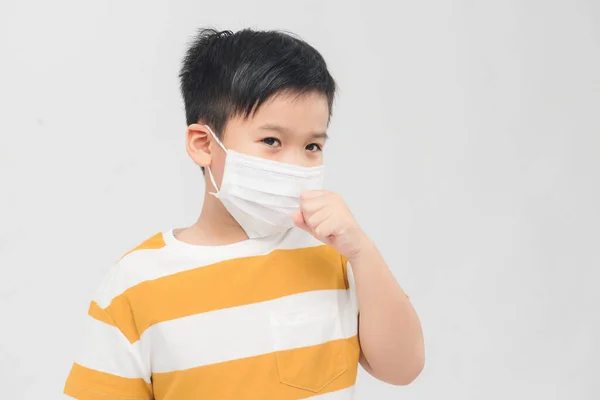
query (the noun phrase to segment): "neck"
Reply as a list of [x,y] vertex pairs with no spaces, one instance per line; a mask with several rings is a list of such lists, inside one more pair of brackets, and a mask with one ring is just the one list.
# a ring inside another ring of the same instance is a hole
[[207,187],[205,191],[205,195],[201,214],[195,224],[189,227],[179,231],[176,235],[179,240],[192,244],[212,246],[226,245],[249,239],[245,232],[237,222],[230,214],[223,205],[220,200],[208,193],[211,189]]

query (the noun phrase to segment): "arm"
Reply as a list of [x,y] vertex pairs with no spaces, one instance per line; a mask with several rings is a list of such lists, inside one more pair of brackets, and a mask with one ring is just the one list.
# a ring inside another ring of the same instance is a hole
[[419,375],[424,365],[424,352],[423,337],[419,320],[406,295],[397,283],[378,250],[357,223],[343,199],[337,194],[326,191],[308,191],[301,194],[300,211],[292,217],[296,225],[310,233],[316,238],[331,246],[348,259],[354,273],[358,301],[360,310],[359,323],[359,335],[362,352],[361,363],[366,370],[377,378],[391,384],[404,385],[409,384]]
[[420,374],[424,366],[424,346],[422,330],[418,317],[407,296],[397,283],[378,250],[365,236],[361,250],[349,260],[355,279],[358,302],[360,306],[359,327],[359,335],[361,347],[361,365],[373,376],[388,383],[398,385],[408,385]]

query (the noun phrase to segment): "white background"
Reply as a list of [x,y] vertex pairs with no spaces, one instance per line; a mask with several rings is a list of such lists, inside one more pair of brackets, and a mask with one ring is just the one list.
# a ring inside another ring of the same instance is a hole
[[344,195],[366,230],[372,235],[421,316],[426,340],[427,365],[420,378],[408,387],[390,387],[361,372],[357,388],[361,399],[451,400],[600,399],[600,271],[600,1],[528,1],[226,1],[1,1],[0,10],[0,381],[3,399],[58,399],[78,343],[89,300],[108,268],[126,251],[160,230],[191,224],[200,212],[204,179],[184,152],[185,117],[178,89],[178,69],[185,47],[198,27],[280,29],[296,32],[323,53],[341,89],[334,112],[327,158],[330,187]]

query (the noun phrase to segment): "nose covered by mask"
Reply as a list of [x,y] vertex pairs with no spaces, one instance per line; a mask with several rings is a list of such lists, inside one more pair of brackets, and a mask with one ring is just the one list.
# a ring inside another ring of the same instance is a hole
[[324,182],[324,166],[310,167],[304,167],[270,160],[252,156],[226,149],[209,126],[205,126],[209,131],[217,143],[226,152],[226,159],[220,188],[218,188],[210,167],[206,168],[216,192],[211,194],[217,197],[250,238],[266,237],[283,232],[293,227],[292,215],[300,210],[300,195],[303,191],[312,190],[322,190]]

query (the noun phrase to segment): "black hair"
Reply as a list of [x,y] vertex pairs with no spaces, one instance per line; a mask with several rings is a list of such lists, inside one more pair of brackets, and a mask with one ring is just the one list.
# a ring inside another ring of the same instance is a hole
[[204,28],[200,29],[184,56],[179,76],[181,91],[185,106],[186,120],[188,125],[201,121],[210,126],[218,136],[222,136],[222,131],[230,118],[236,116],[250,117],[267,100],[277,94],[286,92],[299,95],[316,92],[326,96],[331,116],[336,85],[327,68],[325,61],[319,52],[307,43],[291,34],[278,31],[257,31],[246,29],[234,33],[228,30],[224,31]]

